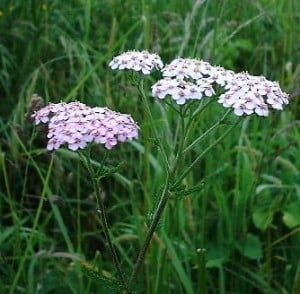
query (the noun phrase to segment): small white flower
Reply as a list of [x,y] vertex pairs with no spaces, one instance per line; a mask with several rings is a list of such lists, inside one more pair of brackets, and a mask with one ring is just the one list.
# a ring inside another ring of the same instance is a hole
[[221,86],[224,86],[231,83],[234,78],[235,73],[233,71],[224,69],[223,67],[217,66],[212,66],[210,69],[210,71],[208,73],[210,79],[214,82]]
[[160,69],[163,67],[163,63],[160,57],[156,54],[150,53],[146,51],[129,51],[121,54],[113,58],[113,59],[109,64],[110,67],[114,70],[114,69],[125,70],[129,70],[131,69],[135,71],[140,71],[144,74],[150,74],[150,72],[154,69]]
[[268,112],[268,108],[266,104],[260,104],[262,105],[257,105],[257,107],[255,109],[255,113],[260,116],[268,116],[269,110]]
[[202,94],[203,92],[203,96],[211,97],[211,96],[215,95],[215,92],[213,88],[212,83],[210,80],[211,79],[204,78],[203,79],[197,80],[196,83],[198,86],[201,92]]

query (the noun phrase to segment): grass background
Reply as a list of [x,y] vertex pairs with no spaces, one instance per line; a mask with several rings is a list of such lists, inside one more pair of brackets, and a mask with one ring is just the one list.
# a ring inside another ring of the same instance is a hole
[[[161,159],[151,137],[149,125],[135,88],[130,86],[128,74],[110,71],[108,64],[112,57],[126,50],[147,50],[158,53],[166,63],[178,56],[199,58],[235,71],[245,71],[279,81],[283,89],[291,95],[291,104],[281,113],[272,113],[268,118],[246,117],[237,129],[209,154],[184,181],[188,187],[204,182],[202,190],[171,201],[153,241],[143,269],[135,287],[137,293],[200,293],[204,291],[203,282],[208,293],[300,293],[300,212],[300,135],[299,126],[300,26],[300,4],[295,0],[220,1],[214,0],[201,1],[73,0],[68,1],[0,0],[0,292],[21,293],[110,293],[118,291],[110,278],[115,272],[95,215],[95,203],[91,184],[75,153],[63,149],[49,155],[45,150],[45,141],[35,135],[33,125],[25,119],[32,94],[37,93],[48,102],[79,100],[90,105],[107,106],[115,110],[131,114],[141,127],[139,141],[119,146],[110,152],[110,165],[121,164],[119,172],[102,183],[111,230],[125,274],[129,275],[146,230],[145,224],[155,203],[155,197],[162,180]],[[166,145],[171,144],[177,118],[161,104],[151,100],[151,109]],[[215,103],[197,120],[190,139],[196,138],[224,113],[221,107]],[[191,159],[225,131],[224,125],[194,150]],[[98,147],[95,160],[100,160],[104,150]]]

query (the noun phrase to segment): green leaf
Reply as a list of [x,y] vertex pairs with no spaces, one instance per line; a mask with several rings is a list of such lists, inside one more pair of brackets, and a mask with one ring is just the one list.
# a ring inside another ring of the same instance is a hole
[[185,186],[180,186],[176,189],[174,191],[170,190],[177,196],[188,196],[194,193],[199,192],[202,190],[203,190],[204,184],[204,182],[201,182],[201,183],[190,188],[186,188]]
[[257,236],[254,235],[249,233],[244,239],[238,241],[235,245],[235,246],[243,256],[247,257],[250,259],[258,259],[262,258],[262,244],[260,240]]
[[257,202],[258,208],[255,209],[253,215],[252,213],[252,218],[254,223],[256,227],[262,230],[265,230],[272,223],[274,214],[277,212],[282,212],[285,205],[285,196],[280,194],[275,197],[270,193],[269,189],[268,189],[264,192],[268,194],[265,194],[261,195]]
[[284,224],[290,228],[300,225],[300,203],[299,201],[295,201],[287,205],[283,211],[283,220]]
[[215,244],[211,243],[207,246],[206,257],[206,267],[209,268],[221,267],[224,263],[228,261],[229,257],[229,248],[225,246],[220,245],[218,246]]
[[255,210],[252,216],[253,222],[256,227],[262,230],[264,230],[272,223],[274,212],[273,210],[267,209],[263,207],[264,208],[259,208]]

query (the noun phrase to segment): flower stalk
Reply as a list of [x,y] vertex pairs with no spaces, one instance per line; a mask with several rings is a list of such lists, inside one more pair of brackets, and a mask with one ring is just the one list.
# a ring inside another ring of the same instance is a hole
[[129,281],[129,285],[131,286],[136,278],[144,261],[146,253],[148,249],[152,239],[153,235],[162,216],[162,214],[165,208],[168,201],[170,195],[169,186],[169,181],[167,176],[166,182],[164,188],[160,197],[160,200],[157,207],[147,232],[142,246],[140,250],[133,269],[132,274]]
[[100,217],[100,223],[103,229],[105,237],[107,243],[116,269],[120,284],[126,293],[131,293],[128,287],[121,269],[120,263],[114,246],[110,234],[109,227],[107,221],[106,212],[103,200],[100,191],[101,191],[99,183],[101,176],[97,176],[97,175],[92,165],[89,152],[88,152],[87,156],[82,155],[84,154],[79,153],[81,158],[85,164],[90,176],[95,194],[98,207],[97,211]]
[[241,120],[238,120],[228,128],[217,140],[210,145],[201,153],[197,156],[197,157],[190,165],[180,176],[176,181],[174,184],[175,188],[178,184],[180,184],[183,179],[188,175],[195,166],[206,154],[223,140],[236,126],[240,121]]
[[222,124],[229,115],[231,112],[231,110],[227,110],[224,115],[214,124],[201,135],[195,140],[187,147],[183,150],[183,152],[184,154],[188,152],[190,150],[197,144],[201,141],[209,134]]
[[143,79],[142,79],[137,83],[137,87],[139,91],[143,103],[146,109],[147,114],[149,118],[151,129],[153,133],[155,140],[158,146],[164,161],[165,166],[167,171],[169,170],[170,166],[170,164],[167,155],[159,137],[155,128],[153,119],[152,115],[148,102],[147,98],[145,94],[144,87]]
[[[167,172],[164,187],[160,196],[159,202],[157,206],[149,227],[147,232],[142,246],[140,250],[133,269],[132,274],[129,281],[129,285],[132,285],[137,276],[144,261],[146,253],[150,245],[152,238],[161,219],[164,211],[172,193],[169,188],[172,188],[173,177],[174,179],[179,163],[183,158],[184,136],[180,136],[178,146],[173,164],[171,166],[167,158],[165,158],[165,162],[168,164],[166,168]],[[184,112],[180,111],[180,120],[179,127],[183,132],[185,128],[184,117]],[[152,117],[151,112],[146,99],[143,99],[143,102],[147,104],[148,108],[148,115]],[[141,91],[141,96],[145,97],[143,91]],[[155,132],[154,125],[150,124],[153,128],[153,132]]]

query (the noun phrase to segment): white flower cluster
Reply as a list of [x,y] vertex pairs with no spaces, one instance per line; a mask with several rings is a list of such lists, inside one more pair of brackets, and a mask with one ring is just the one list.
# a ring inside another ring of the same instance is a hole
[[156,54],[152,54],[146,51],[138,52],[140,51],[127,51],[129,52],[122,53],[122,54],[115,57],[113,59],[109,64],[109,65],[113,70],[116,69],[122,70],[127,69],[131,69],[136,71],[140,71],[144,74],[150,74],[150,72],[154,69],[160,69],[163,67],[163,63],[160,57]]
[[204,97],[210,97],[215,95],[215,86],[223,88],[225,92],[221,94],[218,100],[224,107],[231,107],[236,115],[249,115],[255,113],[260,116],[267,116],[270,108],[282,110],[284,105],[289,103],[289,98],[287,94],[281,90],[277,82],[268,81],[264,76],[252,76],[247,73],[236,73],[219,66],[213,66],[207,62],[198,59],[184,58],[176,58],[171,63],[164,66],[159,56],[155,54],[151,54],[146,51],[139,52],[131,51],[122,54],[114,58],[109,64],[112,69],[132,69],[137,71],[141,71],[145,74],[149,74],[153,68],[160,69],[163,77],[152,86],[152,96],[161,99],[163,99],[169,96],[179,105],[185,104],[189,100],[198,100]]
[[107,108],[97,107],[90,107],[80,102],[62,103],[55,104],[52,103],[35,112],[32,116],[36,125],[43,123],[48,123],[48,141],[47,148],[49,151],[57,149],[66,144],[69,149],[74,151],[85,148],[88,143],[94,142],[100,144],[104,144],[107,149],[110,149],[118,143],[137,138],[139,128],[133,120],[130,115],[122,114],[111,110]]
[[215,82],[220,85],[223,86],[231,81],[234,76],[234,72],[230,71],[218,66],[218,67],[210,65],[209,63],[201,60],[196,59],[184,58],[178,58],[173,60],[170,64],[167,65],[161,70],[164,77],[174,77],[180,79],[190,79],[194,80],[198,84],[203,82],[203,80],[211,84]]
[[204,95],[209,97],[215,94],[211,84],[204,82],[200,85],[195,84],[191,82],[181,79],[164,78],[160,80],[152,86],[152,93],[153,97],[156,97],[160,99],[164,99],[168,94],[174,99],[176,103],[180,105],[185,104],[186,100],[193,99],[201,99]]
[[223,68],[213,66],[208,63],[198,59],[182,58],[178,58],[173,60],[170,64],[166,65],[161,71],[164,78],[160,80],[152,86],[152,96],[162,99],[169,95],[174,99],[177,104],[184,104],[187,100],[196,99],[200,99],[203,97],[210,97],[215,95],[214,84],[217,84],[223,86],[231,82],[234,75],[233,71],[228,71]]
[[244,114],[249,115],[255,113],[260,116],[267,116],[269,112],[269,107],[278,110],[282,110],[284,105],[289,104],[289,98],[287,93],[283,92],[277,82],[270,81],[262,76],[253,76],[246,73],[237,73],[231,83],[225,86],[226,92],[219,97],[218,102],[220,103],[225,107],[232,107],[236,115],[240,116]]

